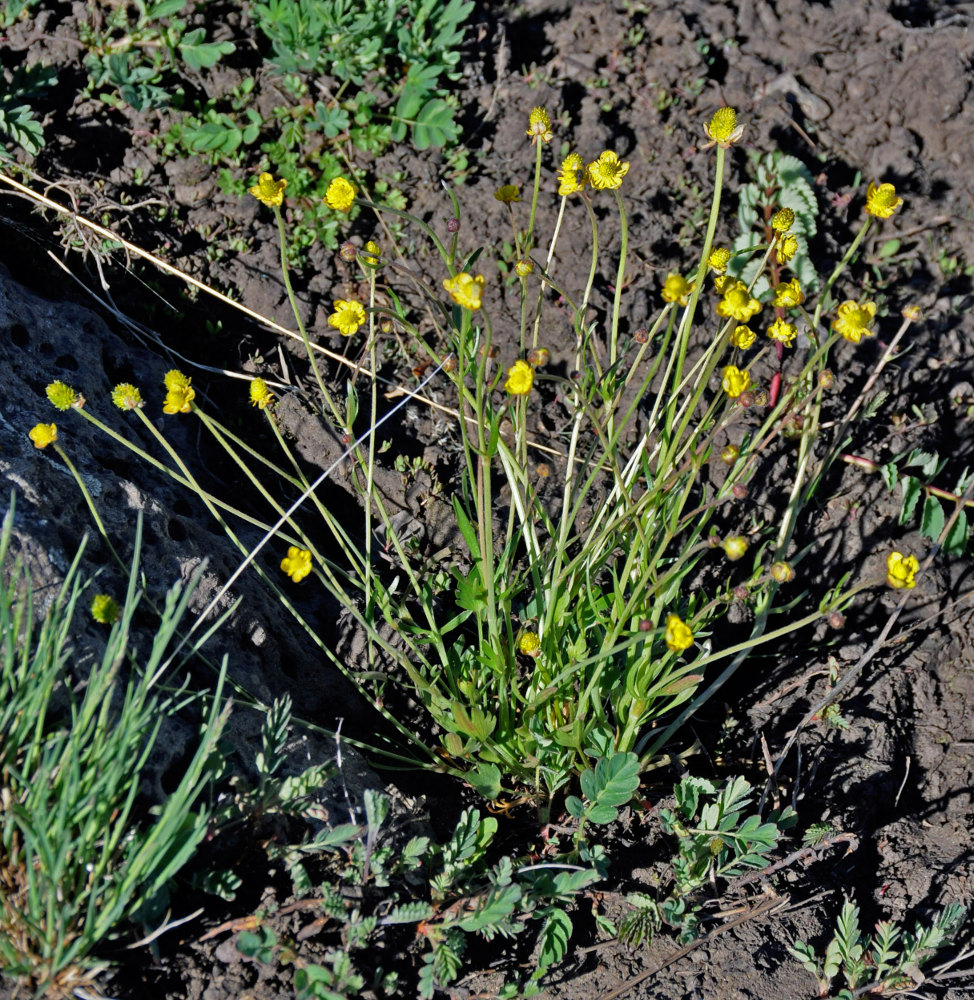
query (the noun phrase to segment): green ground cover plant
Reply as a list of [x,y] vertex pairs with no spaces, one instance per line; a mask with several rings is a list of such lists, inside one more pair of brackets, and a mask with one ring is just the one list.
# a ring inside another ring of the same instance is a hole
[[[273,588],[334,665],[354,681],[399,732],[418,762],[461,775],[486,798],[531,799],[545,815],[553,799],[596,760],[634,753],[644,767],[669,749],[678,730],[755,648],[842,613],[860,593],[883,579],[837,580],[817,595],[780,596],[807,552],[794,549],[795,531],[849,424],[840,422],[827,434],[820,416],[837,379],[828,366],[876,330],[876,303],[836,298],[837,284],[869,228],[900,207],[893,185],[869,185],[864,224],[844,257],[820,282],[814,306],[803,283],[785,269],[807,247],[795,230],[800,214],[767,201],[755,220],[748,216],[747,247],[736,252],[718,242],[726,153],[744,131],[731,107],[718,110],[706,128],[715,160],[710,214],[694,270],[667,276],[658,313],[648,328],[626,332],[623,291],[628,251],[627,211],[622,188],[629,165],[608,149],[589,162],[571,152],[555,172],[544,162],[554,131],[545,109],[535,108],[527,125],[535,159],[522,212],[519,184],[504,185],[495,196],[511,217],[516,329],[507,331],[500,360],[491,317],[492,290],[478,270],[491,248],[459,246],[462,197],[451,193],[454,217],[444,241],[430,226],[399,209],[367,200],[354,179],[335,176],[324,191],[326,204],[337,214],[364,209],[412,228],[430,242],[436,285],[395,266],[395,247],[343,245],[346,259],[357,262],[367,297],[335,300],[329,325],[348,338],[364,333],[362,375],[336,396],[323,373],[291,287],[284,205],[289,181],[265,171],[250,192],[274,212],[280,238],[282,274],[317,390],[320,417],[342,439],[362,501],[362,525],[353,531],[316,494],[331,468],[312,482],[277,425],[274,390],[263,378],[251,382],[250,401],[261,411],[281,456],[262,455],[197,403],[190,377],[174,369],[165,376],[164,414],[196,418],[267,504],[266,516],[254,516],[206,492],[151,419],[138,386],[119,385],[112,401],[139,420],[165,450],[170,464],[152,461],[200,497],[244,555]],[[455,392],[460,461],[451,504],[457,542],[448,561],[437,563],[408,539],[374,482],[390,412],[379,417],[378,342],[391,320],[433,368],[425,379],[446,378]],[[281,548],[280,570],[296,584],[310,577],[338,600],[367,638],[365,663],[348,665],[333,653],[258,557],[270,543]],[[561,222],[569,210],[586,214],[591,231],[589,281],[577,290],[561,287],[557,271]],[[762,463],[774,460],[783,437],[793,447],[776,520],[762,522],[738,504]],[[563,430],[543,463],[533,464],[532,400],[554,393],[567,413]],[[787,189],[807,198],[800,169],[772,157],[759,184],[765,200]],[[125,435],[94,416],[74,389],[57,382],[48,391],[56,407],[75,411],[136,451]],[[570,306],[573,340],[550,347],[541,336],[555,295]],[[595,207],[614,210],[622,230],[619,253],[607,267]],[[918,566],[915,557],[894,551],[888,557],[888,585],[912,588]],[[734,600],[747,603],[754,616],[746,635],[721,631],[720,620]],[[544,238],[534,226],[540,197],[558,199],[555,230]],[[602,270],[615,274],[614,291],[600,320],[591,300]],[[428,732],[402,718],[397,691],[415,699],[428,715]],[[239,517],[265,531],[260,544],[245,546],[228,519]],[[739,256],[757,262],[750,285],[732,276],[729,267]],[[550,373],[552,347],[569,361],[569,376]],[[555,499],[542,499],[541,478],[555,485]],[[768,313],[761,342],[754,327]]]
[[74,995],[107,966],[95,952],[141,912],[147,916],[172,877],[187,863],[207,833],[210,817],[204,794],[215,773],[216,749],[230,709],[222,699],[224,672],[219,673],[214,694],[202,711],[199,744],[169,796],[144,820],[138,820],[140,779],[164,721],[201,698],[183,686],[163,690],[163,666],[197,580],[169,591],[149,648],[137,648],[132,638],[132,619],[142,598],[138,588],[139,527],[126,596],[120,607],[107,595],[93,595],[92,614],[110,626],[102,655],[87,656],[74,640],[84,595],[91,589],[81,581],[82,545],[41,623],[36,625],[33,586],[22,565],[9,555],[15,511],[12,499],[0,535],[0,565],[5,573],[0,602],[0,968],[15,985],[51,997]]

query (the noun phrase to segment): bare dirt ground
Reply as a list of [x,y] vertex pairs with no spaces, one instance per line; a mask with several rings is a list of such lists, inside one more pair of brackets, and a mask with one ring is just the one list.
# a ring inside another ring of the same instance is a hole
[[[815,175],[820,212],[816,257],[824,272],[841,254],[859,225],[866,182],[893,181],[906,204],[871,234],[842,288],[848,298],[866,293],[881,302],[886,319],[843,376],[852,400],[868,378],[907,305],[922,309],[908,342],[874,387],[888,395],[874,415],[855,423],[851,453],[879,464],[913,447],[938,452],[947,462],[936,483],[947,490],[974,461],[974,326],[968,252],[974,240],[974,102],[970,101],[974,11],[969,4],[835,0],[831,2],[532,2],[479,5],[473,19],[459,92],[471,173],[452,182],[470,208],[460,233],[465,247],[502,244],[507,222],[492,194],[499,185],[530,180],[523,130],[531,107],[547,106],[562,141],[592,157],[607,147],[632,163],[624,191],[632,216],[624,315],[631,333],[652,313],[666,272],[690,265],[694,238],[704,227],[712,161],[702,150],[704,121],[725,102],[737,108],[748,129],[729,167],[730,198],[746,176],[749,152],[780,149],[803,160]],[[702,747],[685,766],[709,777],[743,772],[760,787],[771,763],[783,759],[778,794],[795,805],[803,826],[824,821],[859,838],[856,852],[834,854],[784,875],[771,906],[711,915],[708,934],[686,954],[663,936],[644,952],[597,942],[591,920],[579,920],[570,960],[546,983],[546,996],[567,1000],[631,997],[783,1000],[817,993],[814,981],[785,951],[794,939],[823,941],[847,894],[860,903],[865,926],[886,918],[912,921],[953,900],[968,905],[974,893],[971,831],[974,778],[974,613],[969,546],[961,557],[936,556],[912,593],[889,642],[867,657],[896,603],[891,593],[850,612],[844,632],[822,633],[749,662],[684,736]],[[274,225],[254,200],[224,196],[204,160],[163,161],[147,136],[159,127],[157,116],[125,112],[106,126],[92,108],[64,102],[37,170],[60,201],[71,190],[83,215],[97,215],[130,240],[287,327],[292,324],[277,268]],[[93,394],[132,374],[155,379],[171,365],[162,347],[134,335],[48,263],[41,251],[57,243],[51,216],[42,222],[4,194],[2,332],[5,350],[1,471],[22,492],[22,547],[48,585],[88,522],[62,474],[32,453],[20,422],[45,419],[42,386],[53,377],[71,377]],[[207,928],[254,910],[276,888],[270,877],[239,902],[179,929],[156,956],[111,954],[121,966],[111,995],[260,1000],[287,995],[287,987],[240,958],[229,935],[201,942]],[[259,355],[273,368],[280,338],[231,312],[181,298],[180,286],[135,261],[126,275],[119,256],[102,265],[116,306],[156,331],[165,347],[197,364],[243,370]],[[75,454],[101,488],[109,529],[129,532],[135,507],[148,511],[149,557],[166,572],[182,573],[204,554],[212,557],[209,592],[234,569],[233,554],[184,501],[93,437],[78,433]],[[249,590],[247,612],[220,641],[240,682],[262,697],[300,689],[303,713],[321,725],[369,728],[370,716],[338,679],[322,684],[318,665],[275,607]],[[814,594],[817,567],[866,572],[894,545],[925,558],[932,548],[912,524],[898,525],[899,498],[860,465],[846,464],[830,478],[806,537],[822,543],[821,562],[803,567]],[[666,851],[651,809],[612,832],[613,882],[593,905],[612,915],[625,892],[644,888]],[[325,327],[332,300],[353,278],[332,247],[314,246],[299,278],[299,299],[321,341],[339,354],[349,346]],[[391,154],[414,212],[442,232],[451,212],[439,182],[447,168],[441,155],[402,148]],[[4,43],[3,59],[56,59],[71,49],[72,15],[16,26]],[[841,702],[847,730],[810,723],[781,759],[792,731],[826,692],[830,655],[841,670],[860,669]],[[417,454],[434,455],[445,430],[435,413],[410,408],[403,434]],[[141,198],[156,198],[173,209],[162,222],[148,209],[113,210],[139,171]],[[642,790],[651,804],[666,798],[677,773],[649,773]],[[456,817],[460,790],[436,786],[432,812]],[[456,998],[490,996],[495,981],[487,974],[457,987]],[[755,483],[749,504],[775,509],[776,482]],[[409,382],[408,360],[390,350],[383,374]],[[569,357],[566,329],[549,331],[554,366]],[[958,978],[926,995],[971,997],[971,980]],[[206,242],[240,238],[243,251],[207,255]],[[374,222],[362,216],[348,238],[371,239]],[[611,302],[610,276],[602,276],[596,310]],[[619,236],[606,216],[602,236],[610,250]],[[542,207],[538,229],[550,228],[555,208]],[[562,274],[588,265],[565,254]],[[178,320],[154,295],[180,302]],[[304,376],[297,352],[287,354],[298,381]],[[85,282],[100,292],[90,257]],[[585,221],[561,243],[584,239]],[[321,621],[334,621],[336,608],[320,607]],[[426,268],[424,250],[413,247],[415,265]],[[423,781],[406,777],[402,786],[415,793]],[[170,760],[182,753],[176,733]]]

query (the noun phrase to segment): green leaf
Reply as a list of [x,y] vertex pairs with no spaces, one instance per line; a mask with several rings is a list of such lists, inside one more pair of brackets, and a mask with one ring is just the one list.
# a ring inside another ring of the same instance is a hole
[[569,916],[561,909],[552,909],[548,914],[538,938],[540,949],[538,960],[538,974],[561,961],[567,953],[568,945],[573,929],[572,922]]
[[902,526],[912,520],[916,506],[922,491],[922,483],[916,477],[904,476],[900,478],[903,496],[902,507],[898,522]]
[[956,520],[944,540],[943,549],[945,553],[955,556],[963,555],[968,545],[969,533],[969,527],[966,511],[961,510]]
[[880,259],[891,257],[898,253],[902,244],[901,240],[897,238],[886,240],[877,252]]
[[926,537],[934,541],[938,540],[945,523],[945,516],[943,508],[939,500],[935,496],[927,495],[924,501],[921,520],[921,533]]
[[470,933],[481,933],[490,939],[496,931],[505,929],[506,920],[515,910],[522,894],[520,885],[512,884],[504,887],[493,886],[475,912],[458,921],[458,926],[464,931]]
[[502,789],[501,782],[501,774],[499,768],[491,763],[481,762],[475,769],[466,773],[465,778],[470,785],[484,798],[488,800],[493,800],[499,797]]
[[205,28],[196,28],[184,35],[178,47],[181,58],[190,68],[197,71],[214,66],[224,55],[228,55],[236,51],[233,43],[228,41],[220,42],[204,42]]
[[880,472],[887,489],[891,492],[895,490],[898,480],[898,471],[895,463],[890,462],[880,467]]

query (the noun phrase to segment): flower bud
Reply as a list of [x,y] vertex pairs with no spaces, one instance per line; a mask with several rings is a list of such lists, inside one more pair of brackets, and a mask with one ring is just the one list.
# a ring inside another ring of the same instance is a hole
[[735,483],[732,487],[732,493],[734,497],[739,500],[745,499],[748,495],[748,490],[746,486],[740,483]]
[[339,248],[339,254],[342,260],[348,262],[352,262],[356,259],[357,251],[355,244],[349,241],[344,241]]
[[550,360],[550,353],[548,348],[537,348],[529,352],[527,356],[527,360],[530,365],[535,368],[546,366]]
[[721,449],[721,461],[728,466],[733,466],[740,456],[740,450],[736,445],[730,444]]
[[526,277],[533,273],[534,269],[534,265],[533,262],[527,259],[517,260],[514,270],[519,277]]
[[753,406],[755,401],[755,394],[751,391],[743,391],[738,397],[738,401],[741,406],[745,408]]
[[446,227],[448,232],[452,234],[459,232],[460,226],[460,220],[456,218],[447,219]]
[[538,463],[536,467],[536,472],[539,478],[546,479],[550,477],[550,467],[545,463]]
[[535,658],[540,655],[540,639],[536,632],[526,631],[520,637],[518,641],[518,649],[521,654]]
[[634,332],[633,337],[634,341],[639,344],[644,344],[648,342],[649,338],[648,331],[644,328],[639,328]]
[[728,559],[732,561],[736,561],[742,558],[746,554],[748,547],[748,542],[743,536],[738,535],[730,536],[723,541],[722,547]]
[[739,585],[734,588],[733,593],[734,597],[738,600],[743,601],[747,600],[749,596],[749,592],[747,587],[743,585]]
[[835,380],[834,374],[831,370],[827,369],[819,373],[818,379],[818,383],[821,388],[825,390],[829,390],[834,386]]
[[451,354],[442,362],[442,371],[449,374],[457,370],[457,360],[455,356]]
[[915,322],[919,321],[922,317],[922,311],[918,305],[909,305],[903,308],[902,313],[903,318]]
[[846,619],[844,615],[838,611],[834,611],[829,614],[827,621],[830,627],[837,629],[841,629],[845,627]]
[[791,582],[795,577],[795,572],[792,566],[788,562],[780,561],[773,564],[771,568],[771,574],[774,580],[781,584]]
[[642,619],[639,623],[639,630],[642,632],[647,632],[652,630],[653,626],[651,620],[647,619]]
[[753,398],[753,405],[760,407],[768,406],[769,396],[767,390],[763,389],[755,389],[751,394]]

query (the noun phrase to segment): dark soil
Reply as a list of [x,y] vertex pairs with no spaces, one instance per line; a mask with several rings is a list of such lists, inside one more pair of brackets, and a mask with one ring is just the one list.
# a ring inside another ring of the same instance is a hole
[[[547,165],[556,164],[562,141],[588,158],[609,147],[632,163],[623,191],[630,211],[630,269],[622,313],[629,334],[654,311],[666,272],[687,266],[705,224],[713,157],[703,150],[703,125],[717,106],[730,103],[747,123],[744,142],[729,156],[730,199],[747,174],[749,151],[784,150],[808,163],[818,183],[820,272],[828,270],[859,228],[866,181],[892,181],[906,204],[873,232],[840,287],[843,298],[868,293],[884,306],[878,334],[841,375],[846,405],[858,394],[908,305],[923,310],[902,350],[875,387],[888,395],[873,416],[857,423],[849,450],[878,464],[914,446],[948,459],[936,485],[949,490],[974,460],[974,326],[968,249],[974,240],[974,103],[970,100],[974,15],[971,5],[867,0],[702,2],[523,2],[479,5],[472,19],[458,92],[471,171],[459,177],[443,154],[398,147],[377,164],[359,162],[366,177],[400,171],[411,210],[444,235],[451,210],[439,181],[447,176],[464,204],[461,247],[498,246],[510,235],[505,211],[492,197],[498,185],[530,182],[525,130],[530,108],[545,105],[557,126]],[[969,904],[974,893],[971,823],[974,810],[974,625],[969,547],[961,557],[938,556],[919,581],[889,641],[867,660],[840,704],[847,730],[807,724],[785,758],[774,794],[797,809],[801,828],[824,821],[859,838],[855,853],[835,852],[787,874],[776,887],[778,907],[762,912],[758,893],[707,917],[708,935],[686,955],[665,935],[643,952],[598,942],[591,917],[580,914],[569,959],[546,984],[546,996],[578,1000],[627,996],[724,1000],[813,996],[817,986],[785,950],[793,939],[825,942],[846,894],[860,903],[864,927],[887,917],[912,923],[951,901]],[[42,389],[51,378],[66,378],[94,399],[123,378],[156,383],[173,362],[305,382],[301,345],[196,293],[142,261],[62,252],[74,230],[51,212],[41,218],[4,190],[0,332],[5,346],[0,471],[18,492],[19,542],[41,588],[57,580],[89,520],[62,468],[30,447],[25,430],[49,415]],[[287,329],[294,325],[278,273],[276,230],[258,202],[221,194],[214,170],[203,159],[163,161],[151,138],[162,126],[159,112],[114,111],[73,100],[66,69],[31,188],[77,210]],[[683,766],[701,776],[744,774],[760,788],[795,728],[827,690],[828,658],[852,670],[879,636],[898,596],[891,593],[850,610],[844,627],[751,660],[682,735],[680,749],[699,744]],[[207,930],[289,900],[286,882],[253,852],[246,855],[247,889],[233,905],[186,898],[175,916],[206,905],[205,915],[162,938],[157,951],[111,952],[119,971],[105,989],[114,996],[261,1000],[289,995],[285,979],[240,957],[230,931],[207,937]],[[211,557],[196,607],[201,609],[235,568],[236,553],[198,511],[100,437],[72,424],[72,455],[93,481],[110,532],[129,539],[136,509],[146,512],[147,552],[159,588]],[[353,737],[374,738],[378,722],[348,682],[328,671],[273,600],[244,578],[245,609],[217,639],[211,655],[229,654],[234,680],[263,701],[290,690],[305,718]],[[815,594],[845,571],[873,573],[893,546],[925,558],[931,547],[911,523],[899,525],[900,499],[859,465],[835,470],[805,532],[818,546],[801,582]],[[652,809],[611,830],[612,881],[592,905],[617,916],[622,893],[643,889],[666,855]],[[10,29],[0,53],[4,66],[43,61],[76,66],[77,21],[85,5],[61,3]],[[353,348],[326,324],[333,300],[348,293],[354,272],[328,245],[312,246],[295,282],[310,331],[337,356]],[[450,420],[418,405],[407,407],[396,445],[445,469],[450,466]],[[417,817],[428,808],[441,835],[465,802],[459,783],[395,775]],[[287,424],[304,458],[323,469],[340,451],[296,406]],[[355,637],[343,632],[337,607],[312,608],[326,641],[354,655]],[[196,368],[194,378],[216,406],[233,406],[240,384]],[[439,546],[450,541],[429,505],[401,495],[401,506]],[[199,80],[217,95],[254,70],[242,58]],[[413,385],[412,360],[392,344],[383,360],[383,377]],[[407,233],[400,242],[404,264],[436,275],[426,248]],[[648,773],[642,795],[655,806],[679,775],[674,769]],[[562,252],[557,265],[569,284],[583,286],[589,258]],[[778,509],[778,486],[771,477],[751,485],[754,510]],[[491,996],[500,980],[486,973],[463,980],[455,997]],[[554,367],[568,364],[568,314],[562,330],[545,331]],[[239,747],[256,746],[259,717],[241,711],[235,735]],[[579,213],[563,233],[560,246],[587,245],[587,220]],[[180,761],[192,733],[174,733],[157,773]],[[972,995],[971,979],[957,978],[928,992],[956,999]],[[508,837],[534,843],[530,817],[515,814]],[[378,236],[364,213],[343,236],[359,242]],[[298,753],[324,760],[328,742],[310,733]],[[497,336],[503,350],[515,320],[498,305]],[[198,457],[216,481],[233,473],[201,449]],[[612,274],[597,284],[596,312],[609,308]],[[49,247],[91,292],[84,292],[47,259]],[[611,255],[620,238],[607,214],[600,234]],[[556,207],[543,200],[537,229],[550,233]],[[353,501],[338,475],[333,500],[337,510]],[[303,914],[294,910],[279,927],[297,934]],[[406,974],[416,957],[408,951],[397,959]],[[247,179],[266,166],[255,151]],[[341,386],[345,375],[336,359],[330,376]],[[187,454],[204,447],[186,431]],[[213,250],[233,240],[246,250]],[[434,380],[427,393],[447,401]]]

